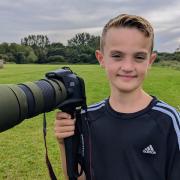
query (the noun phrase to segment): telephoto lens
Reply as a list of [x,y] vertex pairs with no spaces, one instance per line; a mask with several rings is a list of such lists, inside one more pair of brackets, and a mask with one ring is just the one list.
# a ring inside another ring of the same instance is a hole
[[4,131],[18,124],[25,119],[27,119],[35,116],[41,113],[46,112],[52,111],[53,109],[57,108],[57,106],[65,100],[67,96],[67,93],[64,84],[60,81],[56,79],[44,79],[34,82],[29,82],[16,85],[13,84],[9,85],[1,84],[0,87],[0,132]]

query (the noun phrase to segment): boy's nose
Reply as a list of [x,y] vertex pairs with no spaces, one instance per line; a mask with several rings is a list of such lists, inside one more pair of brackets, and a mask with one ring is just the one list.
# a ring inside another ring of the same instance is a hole
[[123,71],[130,72],[134,70],[134,64],[131,59],[127,59],[123,61],[122,64],[121,68]]

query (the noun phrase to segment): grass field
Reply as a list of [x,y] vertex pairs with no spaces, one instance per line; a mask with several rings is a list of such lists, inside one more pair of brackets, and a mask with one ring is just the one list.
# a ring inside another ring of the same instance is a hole
[[[42,131],[42,114],[26,121],[13,128],[0,134],[0,179],[17,180],[24,180],[29,179],[38,180],[42,179],[43,180],[49,179],[44,156],[45,151],[44,147]],[[156,96],[172,105],[176,107],[180,106],[180,71],[167,68],[153,67],[144,84],[144,89],[149,93]],[[108,84],[103,70],[97,65],[71,65],[72,70],[82,77],[83,77],[86,83],[87,96],[88,104],[96,102],[108,96],[109,92]],[[5,69],[0,69],[0,84],[23,83],[21,82],[34,81],[43,78],[45,73],[62,67],[59,65],[5,65]],[[54,136],[53,127],[55,112],[50,112],[47,116],[47,122],[48,130],[47,141],[49,156],[52,162],[55,172],[60,180],[63,179],[58,145]]]

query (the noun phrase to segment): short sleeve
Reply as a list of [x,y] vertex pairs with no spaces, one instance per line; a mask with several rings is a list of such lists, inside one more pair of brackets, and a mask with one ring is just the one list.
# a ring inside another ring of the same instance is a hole
[[[176,132],[174,127],[173,125],[170,129],[168,138],[167,143],[167,164],[166,168],[167,176],[167,180],[180,180],[180,147],[178,139],[180,138],[180,133]],[[180,120],[180,117],[179,118]]]

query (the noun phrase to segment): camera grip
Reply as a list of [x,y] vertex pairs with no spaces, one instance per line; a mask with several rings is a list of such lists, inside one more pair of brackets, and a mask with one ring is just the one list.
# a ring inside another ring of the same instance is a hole
[[[65,146],[66,158],[67,173],[68,175],[70,180],[77,180],[78,175],[77,173],[78,163],[76,158],[77,156],[78,147],[77,144],[78,140],[76,136],[76,127],[75,130],[75,134],[72,136],[65,138],[64,141]],[[62,112],[65,112],[71,115],[72,120],[74,117],[75,110],[68,111],[67,109]]]

